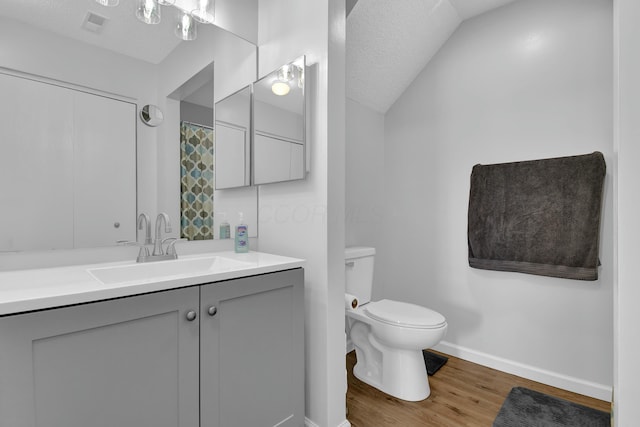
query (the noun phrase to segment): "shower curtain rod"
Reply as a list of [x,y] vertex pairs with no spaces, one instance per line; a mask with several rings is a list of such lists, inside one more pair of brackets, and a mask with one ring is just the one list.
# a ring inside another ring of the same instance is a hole
[[181,123],[187,123],[193,125],[199,126],[205,128],[213,130],[213,127],[208,125],[204,125],[199,123],[192,122],[187,120],[181,120]]

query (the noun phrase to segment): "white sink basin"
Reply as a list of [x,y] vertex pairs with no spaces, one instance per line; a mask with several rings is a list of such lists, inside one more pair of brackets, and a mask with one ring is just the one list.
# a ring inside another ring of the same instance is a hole
[[103,284],[107,285],[140,281],[159,280],[170,279],[180,277],[186,277],[217,273],[238,270],[250,266],[248,263],[224,257],[216,256],[207,256],[209,257],[191,258],[181,258],[174,260],[140,263],[88,269],[87,272],[97,280]]

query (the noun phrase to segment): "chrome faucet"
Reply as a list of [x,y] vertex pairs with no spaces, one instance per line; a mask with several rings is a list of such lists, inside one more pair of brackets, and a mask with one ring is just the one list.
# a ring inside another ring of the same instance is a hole
[[[142,230],[144,224],[146,229],[145,244],[138,244],[141,248],[136,262],[147,262],[168,260],[177,259],[178,256],[175,250],[175,242],[185,239],[172,238],[174,237],[162,239],[162,226],[164,222],[164,233],[171,233],[171,225],[169,217],[166,213],[159,213],[156,219],[155,228],[155,241],[152,241],[150,235],[150,221],[148,215],[144,214],[139,214],[137,225],[139,230]],[[152,254],[149,253],[149,249],[145,246],[152,243],[154,247]],[[165,242],[169,242],[166,251],[162,248]]]
[[145,232],[145,238],[144,245],[148,245],[152,244],[151,235],[151,227],[150,220],[149,216],[145,213],[141,213],[138,217],[137,224],[138,231],[143,229],[143,224],[144,222]]
[[138,230],[142,230],[144,224],[145,230],[145,238],[144,243],[141,244],[136,242],[140,247],[139,254],[138,252],[137,262],[142,262],[140,261],[149,257],[149,250],[146,245],[150,245],[152,243],[150,234],[150,220],[148,214],[142,213],[138,216],[137,225]]
[[156,219],[155,230],[155,240],[154,245],[153,256],[165,255],[162,246],[161,227],[163,221],[165,225],[165,233],[171,232],[171,226],[169,216],[165,213],[159,213]]

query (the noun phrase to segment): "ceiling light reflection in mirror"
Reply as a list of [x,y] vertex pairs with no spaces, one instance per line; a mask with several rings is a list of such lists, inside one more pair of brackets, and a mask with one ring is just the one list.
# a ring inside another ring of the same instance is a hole
[[[162,6],[173,13],[175,22],[175,35],[182,40],[189,41],[197,39],[197,23],[206,24],[213,24],[215,20],[215,0],[136,0],[136,9],[135,14],[138,20],[150,25],[158,25],[162,20]],[[117,7],[119,4],[119,0],[94,0],[99,4],[106,7]]]
[[286,64],[254,83],[253,108],[252,183],[256,185],[295,180],[304,179],[306,167],[305,114],[305,93],[304,89],[305,57],[300,57],[296,61]]

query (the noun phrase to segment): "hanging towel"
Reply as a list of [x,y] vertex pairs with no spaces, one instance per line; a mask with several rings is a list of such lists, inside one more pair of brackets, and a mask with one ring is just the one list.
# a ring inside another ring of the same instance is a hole
[[482,269],[516,272],[580,280],[597,280],[599,260],[598,253],[603,184],[606,168],[602,152],[585,155],[488,165],[475,165],[472,170],[468,214],[468,259],[470,267]]

